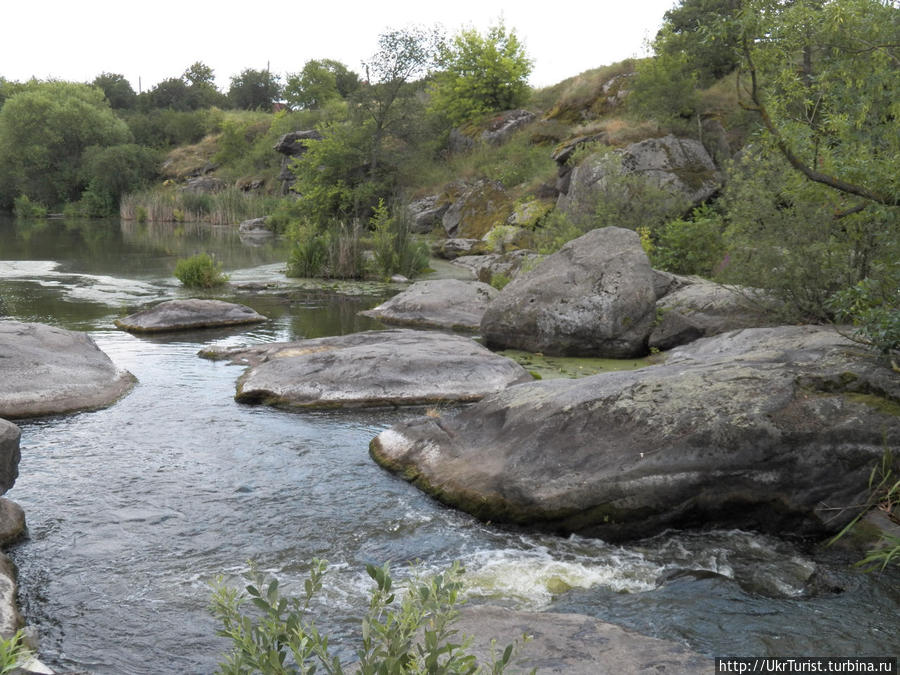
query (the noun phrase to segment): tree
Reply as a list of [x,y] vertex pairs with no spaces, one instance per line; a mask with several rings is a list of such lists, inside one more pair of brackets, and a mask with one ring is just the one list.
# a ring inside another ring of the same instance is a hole
[[[740,61],[737,48],[738,34],[733,25],[727,20],[740,10],[742,0],[680,0],[677,6],[667,11],[664,16],[664,25],[654,42],[654,50],[657,56],[663,55],[672,58],[686,55],[701,86],[705,86],[734,71]],[[703,29],[711,20],[725,21],[724,30],[714,39],[705,39]]]
[[132,138],[126,124],[113,113],[101,90],[91,85],[56,81],[30,83],[24,90],[9,98],[0,110],[0,206],[8,206],[17,195],[26,195],[32,200],[54,207],[78,198],[84,187],[82,172],[82,155],[89,146],[108,146],[131,142]]
[[191,109],[191,104],[189,88],[185,81],[179,77],[173,77],[160,81],[148,94],[150,105],[154,108],[165,108],[180,111],[187,111]]
[[273,74],[268,70],[261,70],[245,69],[240,74],[231,78],[231,85],[227,95],[232,107],[249,110],[270,109],[275,101],[280,98],[282,87],[279,76]]
[[372,121],[372,138],[369,168],[373,176],[378,166],[384,137],[398,122],[404,119],[404,115],[397,114],[404,94],[411,94],[410,83],[417,77],[424,75],[434,63],[442,38],[441,32],[436,28],[412,27],[404,29],[392,30],[381,34],[378,39],[378,49],[372,57],[363,64],[367,81],[360,91],[360,102]]
[[508,33],[502,21],[483,36],[473,29],[464,30],[457,34],[449,44],[441,47],[438,63],[441,70],[436,74],[431,93],[431,109],[443,115],[454,125],[459,125],[485,113],[512,109],[523,105],[529,94],[527,82],[533,63],[513,30]]
[[793,168],[809,180],[843,194],[846,204],[839,213],[862,210],[875,203],[895,207],[900,203],[896,160],[900,153],[900,12],[890,0],[796,0],[786,3],[775,0],[744,0],[743,9],[732,17],[712,23],[707,30],[707,39],[713,40],[737,31],[740,54],[740,93],[742,106],[758,114],[768,138]]
[[214,70],[202,62],[198,61],[189,66],[183,73],[182,78],[187,84],[187,96],[189,109],[194,110],[224,105],[226,100],[224,95],[218,90],[215,84]]
[[328,101],[347,98],[360,87],[359,76],[340,62],[328,59],[307,61],[301,72],[289,75],[283,93],[285,99],[290,107],[304,109],[319,109]]
[[117,74],[104,72],[97,76],[93,81],[93,85],[101,89],[110,105],[114,109],[128,109],[133,108],[136,102],[137,96],[128,80],[121,74]]

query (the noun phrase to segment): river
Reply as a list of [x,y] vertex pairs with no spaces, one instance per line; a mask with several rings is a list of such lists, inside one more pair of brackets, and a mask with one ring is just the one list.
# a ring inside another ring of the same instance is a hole
[[[368,442],[380,431],[420,411],[291,412],[237,404],[232,397],[241,368],[196,357],[201,347],[295,339],[379,328],[379,323],[356,316],[385,297],[385,289],[373,284],[316,289],[299,285],[286,292],[280,264],[287,255],[282,241],[243,242],[233,229],[194,225],[135,225],[116,221],[19,223],[0,219],[0,315],[88,332],[117,365],[132,372],[139,382],[131,393],[105,410],[17,422],[22,430],[20,477],[7,496],[26,509],[29,537],[7,551],[19,568],[21,606],[28,623],[39,630],[42,659],[53,667],[101,674],[212,673],[227,648],[209,611],[210,585],[218,576],[237,585],[250,562],[281,579],[283,589],[299,593],[311,558],[327,558],[330,567],[317,609],[319,624],[350,657],[369,586],[364,564],[389,561],[400,578],[414,560],[426,571],[464,562],[470,602],[488,601],[513,607],[584,613],[658,637],[679,641],[707,655],[896,655],[900,628],[900,573],[860,574],[849,555],[742,531],[670,533],[621,547],[585,538],[530,534],[487,525],[436,503],[415,488],[378,468],[368,457]],[[187,295],[171,275],[177,258],[202,251],[214,254],[237,286],[215,297],[246,303],[271,319],[258,327],[193,332],[162,337],[138,337],[113,329],[113,319],[150,302]]]

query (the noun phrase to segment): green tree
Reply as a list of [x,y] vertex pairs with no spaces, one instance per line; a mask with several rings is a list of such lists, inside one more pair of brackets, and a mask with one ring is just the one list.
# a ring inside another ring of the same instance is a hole
[[226,102],[226,98],[217,88],[215,84],[214,69],[199,61],[194,63],[186,69],[182,76],[183,81],[187,84],[188,109],[197,110],[214,106],[223,106]]
[[360,84],[358,75],[339,62],[328,59],[307,61],[301,72],[290,75],[287,79],[283,94],[286,101],[290,107],[302,109],[318,109],[331,100],[346,99],[358,89]]
[[447,44],[442,45],[438,61],[440,70],[435,74],[430,109],[446,117],[454,125],[459,125],[485,113],[512,109],[523,105],[529,94],[527,79],[534,65],[514,30],[507,31],[502,21],[482,35],[473,29],[462,30]]
[[239,75],[231,77],[231,85],[227,95],[232,107],[249,110],[266,110],[271,109],[273,103],[278,100],[281,95],[282,87],[279,76],[272,74],[268,69],[264,70],[245,69]]
[[[83,156],[83,180],[87,186],[81,200],[89,202],[84,206],[95,205],[100,207],[89,208],[86,215],[99,216],[111,215],[117,212],[120,200],[124,194],[145,188],[157,174],[159,161],[157,154],[149,148],[134,144],[124,144],[106,147],[93,146],[86,149]],[[107,207],[104,213],[103,204]]]
[[0,205],[8,207],[17,195],[26,195],[32,200],[53,207],[78,198],[85,186],[82,168],[83,153],[90,146],[106,147],[132,141],[127,125],[113,113],[101,90],[91,85],[56,81],[34,83],[7,100],[0,112]]
[[137,96],[128,80],[123,75],[104,72],[99,75],[93,80],[92,84],[101,89],[110,105],[114,109],[129,109],[135,107]]
[[191,111],[191,100],[189,87],[181,77],[173,77],[161,81],[147,93],[147,97],[150,107],[160,109],[169,109],[179,111]]
[[[691,64],[691,69],[701,86],[707,86],[716,80],[734,71],[739,64],[738,45],[738,32],[729,20],[741,9],[742,0],[680,0],[677,5],[665,13],[663,27],[654,41],[654,50],[657,55],[677,59],[687,57]],[[703,30],[711,22],[724,22],[723,29],[713,40]]]

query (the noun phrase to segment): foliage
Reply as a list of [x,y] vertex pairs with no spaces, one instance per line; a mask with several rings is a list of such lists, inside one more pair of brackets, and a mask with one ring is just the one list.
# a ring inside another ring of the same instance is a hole
[[896,159],[900,153],[900,99],[895,95],[900,88],[900,44],[897,40],[900,13],[891,0],[796,0],[787,4],[770,0],[744,0],[741,11],[712,23],[706,30],[708,40],[723,39],[726,35],[737,34],[740,48],[742,105],[757,114],[773,147],[805,178],[856,201],[844,208],[863,208],[872,203],[897,207],[900,202],[900,179],[896,170]]
[[174,77],[163,80],[147,93],[139,96],[139,104],[144,108],[168,109],[185,112],[198,110],[215,106],[222,106],[225,102],[225,97],[215,86],[213,69],[203,63],[198,61],[189,66],[180,77]]
[[425,243],[413,241],[410,226],[411,217],[407,208],[394,209],[391,215],[383,200],[379,201],[369,222],[373,230],[373,262],[376,273],[383,278],[388,278],[394,274],[399,274],[411,278],[422,272],[427,267],[429,260],[429,251]]
[[655,58],[643,60],[636,65],[636,73],[627,102],[628,109],[632,114],[653,119],[661,124],[678,127],[698,113],[699,98],[697,90],[697,78],[693,64],[688,55],[682,52],[658,54]]
[[[869,492],[866,503],[858,515],[828,542],[832,545],[850,532],[863,517],[873,508],[880,508],[890,514],[900,511],[900,480],[897,476],[900,468],[890,449],[886,448],[879,463],[874,466],[870,474],[868,485]],[[864,558],[856,563],[857,566],[867,568],[867,572],[878,569],[884,570],[888,564],[900,565],[900,538],[893,535],[884,535],[882,545],[868,552]]]
[[501,20],[497,25],[490,27],[484,36],[473,29],[465,29],[456,34],[448,44],[442,45],[438,60],[439,71],[435,74],[431,95],[430,109],[446,118],[455,127],[486,113],[509,110],[524,105],[529,93],[527,82],[533,63],[513,30],[508,31]]
[[88,194],[109,204],[109,209],[104,213],[91,213],[86,215],[108,216],[118,212],[120,198],[126,193],[143,189],[157,176],[159,159],[156,153],[149,148],[133,144],[124,144],[107,147],[92,146],[86,149],[83,158],[83,178],[87,184],[87,189],[82,195],[82,200]]
[[231,77],[231,84],[227,95],[229,101],[233,107],[248,110],[269,110],[281,95],[282,87],[279,76],[271,73],[268,69],[260,71],[252,69],[245,69],[238,75]]
[[855,328],[854,338],[861,342],[872,346],[885,354],[900,350],[900,264],[896,260],[885,263],[887,270],[876,276],[864,278],[854,285],[839,291],[827,300],[826,305],[834,314],[837,321],[851,323]]
[[[472,639],[461,637],[452,626],[458,615],[463,569],[456,563],[446,571],[429,578],[414,576],[399,600],[388,565],[378,567],[367,565],[367,572],[374,582],[367,613],[362,619],[362,638],[353,671],[366,675],[401,673],[461,674],[487,672],[468,651]],[[324,561],[314,560],[302,599],[282,597],[277,580],[269,580],[254,569],[247,576],[249,583],[242,592],[227,587],[220,578],[215,584],[211,612],[223,624],[218,634],[231,640],[232,650],[218,671],[224,675],[254,672],[274,675],[316,672],[318,668],[327,673],[342,675],[345,671],[338,657],[331,652],[328,636],[321,634],[310,614],[312,601],[321,588],[326,566]],[[489,672],[498,675],[508,666],[518,644],[516,640],[488,665]],[[241,611],[248,600],[255,606],[256,617]]]
[[47,215],[47,208],[41,204],[34,202],[26,195],[20,195],[14,199],[13,210],[16,218],[23,219],[30,219],[45,218]]
[[330,59],[308,60],[301,72],[289,75],[285,85],[283,95],[289,107],[304,109],[319,109],[332,100],[348,98],[360,88],[359,76],[340,62]]
[[[705,86],[733,71],[738,65],[738,35],[733,24],[727,23],[741,8],[742,0],[679,0],[677,5],[665,13],[663,26],[653,43],[655,53],[660,57],[680,60],[683,56],[690,65],[691,72],[701,86]],[[707,25],[717,21],[726,22],[723,31],[712,39],[704,30]]]
[[104,72],[99,75],[93,80],[92,84],[102,90],[111,108],[116,109],[129,109],[134,107],[137,100],[137,96],[128,80],[121,74],[108,73]]
[[160,149],[198,142],[217,125],[221,112],[217,108],[192,111],[182,111],[167,109],[156,109],[143,112],[139,111],[130,111],[121,115],[131,131],[137,144]]
[[650,258],[654,268],[662,269],[676,274],[697,275],[709,278],[713,276],[723,259],[725,252],[723,237],[724,224],[721,216],[706,205],[693,210],[690,218],[669,221],[659,228],[650,253]]
[[176,264],[174,275],[186,288],[213,288],[227,283],[228,277],[221,272],[221,263],[217,263],[205,252],[186,259],[179,259]]
[[314,277],[344,279],[358,279],[365,276],[366,268],[361,238],[362,229],[358,222],[348,225],[344,223],[337,223],[321,229],[308,222],[302,221],[290,227],[289,235],[293,243],[285,275],[295,277]]
[[328,252],[325,237],[320,234],[315,226],[308,223],[297,223],[293,224],[289,232],[291,239],[293,243],[286,270],[286,276],[290,277],[313,278],[322,276],[328,256]]
[[10,638],[0,638],[0,675],[13,672],[24,665],[33,654],[24,643],[22,631],[18,631]]
[[245,220],[264,216],[279,203],[279,198],[252,193],[246,193],[236,188],[230,187],[212,194],[197,195],[192,192],[171,187],[157,187],[151,189],[128,194],[123,197],[120,204],[120,215],[123,220],[137,220],[140,213],[149,222],[205,222],[217,225],[235,225]]
[[723,236],[728,253],[722,272],[722,280],[768,289],[788,314],[784,319],[807,321],[826,321],[832,316],[826,302],[835,293],[888,270],[885,264],[900,257],[900,213],[893,207],[873,207],[844,215],[846,201],[839,192],[807,180],[788,165],[777,153],[759,144],[755,151],[748,150],[741,161],[732,168],[722,196],[728,223]]
[[32,83],[6,101],[0,112],[0,207],[10,205],[14,197],[21,194],[52,207],[77,198],[85,186],[81,172],[84,151],[91,146],[105,147],[131,142],[131,135],[126,125],[112,112],[101,90],[90,85],[51,81]]

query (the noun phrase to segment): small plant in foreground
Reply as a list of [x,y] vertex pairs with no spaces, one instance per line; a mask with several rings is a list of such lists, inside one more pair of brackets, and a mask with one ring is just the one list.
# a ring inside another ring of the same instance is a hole
[[206,252],[186,259],[177,260],[174,275],[186,288],[212,288],[227,283],[228,277],[221,272],[221,264],[215,262]]
[[0,638],[0,675],[10,673],[24,665],[32,655],[32,652],[24,645],[22,632],[18,631],[10,638]]
[[[508,645],[487,667],[481,667],[469,649],[471,638],[462,638],[452,626],[458,615],[456,607],[462,587],[462,566],[455,562],[448,570],[429,578],[414,576],[398,599],[388,565],[380,567],[367,564],[367,572],[374,582],[367,613],[362,619],[362,643],[357,652],[358,662],[350,665],[348,670],[365,675],[414,673],[447,674],[502,673],[511,660],[520,641]],[[303,599],[282,597],[276,580],[269,580],[253,568],[246,577],[251,583],[242,591],[227,587],[220,577],[213,585],[212,614],[223,623],[218,634],[231,640],[232,650],[218,671],[224,675],[260,672],[264,675],[324,672],[339,675],[345,672],[339,658],[329,652],[329,637],[321,634],[309,614],[312,600],[321,589],[327,562],[313,559]],[[257,610],[252,616],[241,609],[249,599]]]

